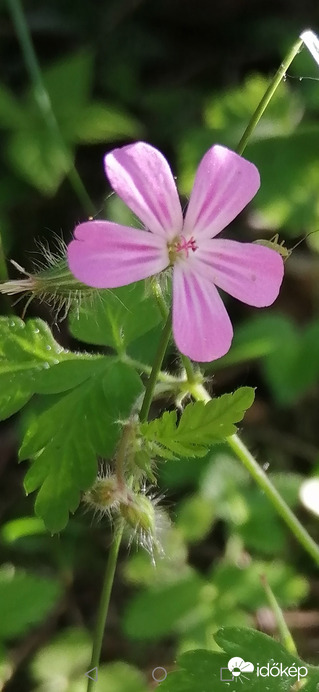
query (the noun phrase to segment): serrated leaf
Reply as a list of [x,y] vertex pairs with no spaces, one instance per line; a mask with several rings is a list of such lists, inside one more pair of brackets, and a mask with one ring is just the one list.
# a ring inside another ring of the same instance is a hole
[[92,485],[97,473],[97,456],[108,457],[113,453],[120,431],[119,421],[129,414],[132,405],[142,389],[142,383],[135,371],[112,358],[104,358],[103,368],[66,394],[51,400],[43,412],[31,421],[22,443],[19,455],[21,460],[33,456],[34,460],[25,478],[25,487],[27,492],[31,492],[40,487],[35,506],[35,511],[44,521],[48,529],[54,532],[64,528],[68,520],[69,511],[74,512],[79,503],[80,493]]
[[105,291],[92,299],[82,301],[79,311],[71,315],[70,322],[70,329],[73,336],[87,343],[110,346],[120,352],[124,350],[128,344],[147,332],[160,322],[161,318],[159,311],[152,297],[146,294],[144,280],[117,289]]
[[10,567],[3,567],[0,571],[0,639],[9,639],[22,634],[29,630],[32,626],[41,621],[48,614],[55,604],[61,593],[61,588],[59,583],[55,580],[20,571]]
[[21,409],[35,393],[42,393],[49,394],[68,390],[97,372],[104,360],[103,356],[72,353],[62,348],[55,340],[47,324],[39,319],[32,319],[25,322],[16,317],[0,317],[0,419],[5,419]]
[[[288,653],[281,644],[270,637],[258,631],[243,627],[222,628],[215,636],[216,642],[223,652],[219,653],[199,649],[182,654],[178,660],[179,670],[169,674],[161,684],[161,691],[167,692],[225,692],[225,688],[230,692],[237,692],[239,685],[238,680],[243,683],[243,689],[255,692],[291,692],[298,678],[281,675],[263,677],[257,674],[257,670],[264,666],[277,666],[281,664],[283,668],[300,668],[302,673],[307,669],[308,675],[302,690],[306,692],[316,692],[319,681],[319,668],[307,664],[297,656]],[[228,665],[229,660],[234,657],[240,658],[243,662],[251,662],[254,666],[254,671],[241,673],[238,678],[229,674]]]
[[204,456],[210,445],[221,442],[236,431],[235,423],[241,421],[245,412],[252,404],[254,400],[254,390],[248,387],[244,387],[237,390],[232,394],[225,394],[206,403],[201,402],[191,403],[186,406],[178,424],[176,411],[165,412],[162,417],[140,426],[141,434],[148,441],[164,448],[162,454],[164,457],[167,449],[176,454],[184,457],[193,456]]

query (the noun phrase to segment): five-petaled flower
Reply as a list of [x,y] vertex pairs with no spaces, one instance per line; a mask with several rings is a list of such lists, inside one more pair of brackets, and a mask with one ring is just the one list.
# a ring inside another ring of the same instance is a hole
[[215,145],[207,151],[199,165],[187,210],[184,218],[172,172],[167,161],[158,150],[142,141],[112,151],[104,157],[106,174],[113,189],[144,224],[145,229],[141,230],[107,221],[87,221],[77,226],[68,250],[69,268],[77,279],[84,283],[97,288],[115,288],[155,275],[171,266],[173,270],[173,332],[176,344],[182,353],[197,361],[211,361],[224,355],[230,348],[233,332],[231,322],[216,286],[248,305],[259,307],[269,306],[277,297],[283,277],[283,261],[280,255],[272,249],[253,243],[244,243],[216,237],[243,209],[255,195],[260,185],[259,173],[255,166],[234,152],[220,145]]

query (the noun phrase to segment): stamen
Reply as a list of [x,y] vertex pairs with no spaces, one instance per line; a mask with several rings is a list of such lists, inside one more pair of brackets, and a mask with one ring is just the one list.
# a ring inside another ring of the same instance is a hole
[[185,251],[186,255],[187,259],[188,258],[190,248],[194,253],[197,248],[196,242],[194,238],[192,237],[188,240],[182,235],[181,235],[179,240],[176,245],[176,249],[178,251],[176,252]]
[[184,259],[187,259],[189,255],[189,250],[192,250],[194,253],[198,248],[196,241],[192,236],[190,239],[186,240],[185,236],[181,235],[180,236],[176,236],[172,242],[168,244],[168,250],[170,262],[171,267],[175,263],[178,257],[178,253],[184,253],[180,256]]

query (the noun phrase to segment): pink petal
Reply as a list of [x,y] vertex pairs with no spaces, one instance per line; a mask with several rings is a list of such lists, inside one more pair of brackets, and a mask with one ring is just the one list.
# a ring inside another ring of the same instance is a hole
[[68,260],[70,270],[78,280],[87,285],[99,288],[113,288],[126,285],[153,275],[163,270],[169,263],[168,251],[165,241],[160,237],[145,231],[132,228],[106,221],[88,221],[77,226],[74,233],[74,240],[68,245]]
[[234,152],[219,145],[215,145],[206,153],[200,163],[198,168],[185,219],[184,232],[212,238],[222,231],[244,208],[255,195],[260,185],[260,178],[257,168],[251,163]]
[[179,262],[174,266],[173,277],[173,332],[175,341],[180,351],[195,361],[208,362],[219,358],[229,351],[233,334],[231,322],[218,292],[213,284],[190,270],[188,263]]
[[263,307],[271,305],[278,296],[284,273],[284,266],[282,257],[275,251],[267,247],[252,243],[242,243],[225,239],[215,239],[203,241],[190,259],[194,270],[240,301],[256,307]]
[[131,145],[116,149],[105,156],[105,171],[112,187],[115,191],[150,231],[168,238],[172,238],[181,232],[183,221],[181,206],[173,176],[167,161],[157,149],[143,142],[138,142]]

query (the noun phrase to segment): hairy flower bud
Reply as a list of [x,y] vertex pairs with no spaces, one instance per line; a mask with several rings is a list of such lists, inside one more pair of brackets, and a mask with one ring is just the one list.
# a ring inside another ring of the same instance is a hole
[[72,275],[67,265],[66,252],[66,245],[62,239],[56,239],[57,248],[55,252],[51,252],[44,244],[38,243],[39,251],[42,255],[42,259],[37,261],[37,265],[34,272],[30,273],[13,260],[11,262],[25,278],[20,278],[0,283],[0,293],[11,295],[20,295],[28,297],[23,315],[31,301],[36,298],[52,307],[61,320],[65,318],[72,305],[78,307],[84,298],[96,295],[97,291],[83,284]]
[[117,506],[121,494],[118,487],[118,482],[115,475],[111,475],[107,477],[98,477],[92,487],[85,494],[83,500],[90,506],[102,512],[106,512]]
[[130,525],[133,529],[141,530],[153,534],[155,529],[155,511],[151,500],[143,494],[134,495],[125,502],[120,503],[120,513]]

